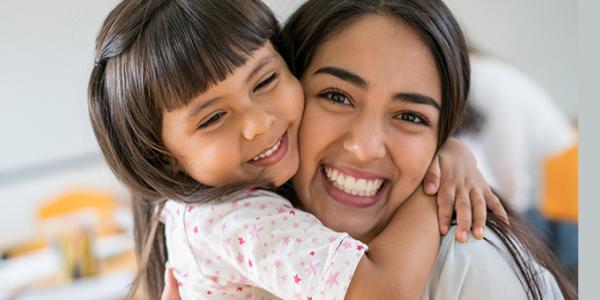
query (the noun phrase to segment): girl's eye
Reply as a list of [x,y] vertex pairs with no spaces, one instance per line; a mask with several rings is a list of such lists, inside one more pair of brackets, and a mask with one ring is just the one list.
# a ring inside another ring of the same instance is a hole
[[397,115],[396,118],[399,119],[413,123],[421,125],[429,125],[429,123],[426,118],[423,117],[415,113],[408,112],[404,112]]
[[327,100],[334,103],[345,105],[352,105],[351,101],[350,100],[345,94],[340,91],[325,91],[318,94],[318,96]]
[[260,90],[267,86],[278,78],[279,74],[276,72],[274,73],[266,79],[260,82],[253,90],[253,92],[259,91]]
[[218,112],[214,114],[209,118],[209,119],[202,123],[198,126],[198,129],[202,129],[206,128],[220,120],[226,113],[227,112]]

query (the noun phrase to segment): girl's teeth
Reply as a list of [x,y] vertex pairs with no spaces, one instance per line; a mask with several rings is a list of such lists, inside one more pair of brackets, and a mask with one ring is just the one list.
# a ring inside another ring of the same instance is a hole
[[281,138],[273,147],[269,149],[265,152],[253,158],[252,160],[255,161],[269,157],[275,152],[277,151],[281,144]]
[[360,178],[360,179],[354,177],[340,172],[338,170],[327,167],[325,167],[325,172],[327,179],[337,187],[343,191],[351,195],[356,196],[370,197],[375,195],[382,185],[384,181],[381,179],[375,179],[373,180]]

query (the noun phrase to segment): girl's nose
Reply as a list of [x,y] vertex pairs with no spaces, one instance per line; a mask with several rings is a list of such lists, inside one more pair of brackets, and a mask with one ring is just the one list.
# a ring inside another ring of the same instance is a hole
[[344,149],[349,152],[360,161],[368,161],[382,158],[386,155],[385,138],[381,130],[373,126],[364,126],[367,124],[356,124],[351,132],[350,131],[345,139],[344,138],[343,145]]
[[246,117],[245,122],[243,126],[242,133],[243,137],[247,140],[252,140],[256,137],[268,131],[272,127],[276,120],[275,116],[263,108],[257,108],[248,112],[248,116]]

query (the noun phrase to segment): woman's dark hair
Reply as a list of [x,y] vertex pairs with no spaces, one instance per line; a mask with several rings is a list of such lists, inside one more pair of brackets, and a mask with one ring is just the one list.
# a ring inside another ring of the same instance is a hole
[[[460,27],[450,11],[441,0],[309,0],[290,17],[280,36],[280,50],[293,73],[299,78],[303,75],[318,49],[327,41],[361,18],[369,14],[385,16],[399,20],[408,24],[417,31],[432,53],[440,78],[442,93],[442,105],[438,138],[438,148],[449,137],[460,123],[466,107],[470,81],[470,66],[466,43]],[[528,227],[514,211],[504,204],[512,224],[510,226],[492,214],[489,214],[487,225],[498,234],[511,255],[515,267],[530,297],[534,299],[542,299],[543,284],[539,269],[535,267],[535,261],[550,271],[555,277],[566,299],[576,299],[576,292],[572,286],[565,278],[548,249],[535,238]],[[288,184],[280,189],[280,193],[293,199]]]
[[216,188],[203,185],[176,168],[176,160],[166,148],[161,138],[163,112],[180,108],[211,86],[223,80],[246,62],[249,55],[270,42],[276,47],[279,25],[269,8],[259,0],[126,0],[119,3],[106,18],[97,38],[95,64],[90,77],[88,88],[89,113],[94,133],[107,163],[119,180],[127,186],[133,195],[136,250],[139,262],[138,274],[131,291],[132,295],[143,280],[148,299],[158,299],[163,288],[163,278],[166,255],[163,228],[158,217],[165,200],[172,199],[187,202],[211,201],[240,188],[250,184]]

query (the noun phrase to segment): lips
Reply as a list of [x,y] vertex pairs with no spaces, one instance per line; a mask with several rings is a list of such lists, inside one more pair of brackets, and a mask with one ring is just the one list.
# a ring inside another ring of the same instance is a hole
[[385,178],[376,176],[368,173],[355,170],[343,170],[339,168],[323,165],[321,169],[323,176],[323,183],[326,190],[336,201],[352,206],[362,208],[371,206],[378,202],[381,198],[382,192],[387,186],[387,181]]
[[289,147],[288,137],[287,130],[274,144],[264,151],[248,161],[251,164],[262,167],[271,165],[276,163],[280,161],[285,155]]

